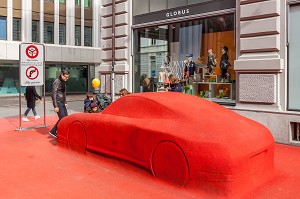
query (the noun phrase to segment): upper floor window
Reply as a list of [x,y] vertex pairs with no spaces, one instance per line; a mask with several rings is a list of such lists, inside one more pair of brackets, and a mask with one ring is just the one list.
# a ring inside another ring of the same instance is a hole
[[32,21],[32,42],[37,42],[38,44],[39,40],[39,21]]
[[6,17],[0,17],[0,40],[6,40],[7,39],[6,36]]
[[84,27],[84,46],[92,46],[92,27]]
[[66,43],[66,25],[64,24],[59,24],[59,44],[61,45],[65,45]]
[[16,41],[20,41],[21,39],[21,19],[17,18],[13,18],[13,40]]
[[52,22],[44,22],[44,43],[48,43],[53,44],[54,42],[54,23]]
[[92,6],[92,0],[84,0],[84,7],[87,8],[91,8]]
[[81,0],[75,0],[75,6],[81,6]]
[[75,26],[75,45],[77,46],[81,46],[81,26]]

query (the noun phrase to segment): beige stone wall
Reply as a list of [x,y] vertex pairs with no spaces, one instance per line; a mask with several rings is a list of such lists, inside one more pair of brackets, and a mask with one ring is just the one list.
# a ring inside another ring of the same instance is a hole
[[[285,33],[281,27],[285,25],[285,8],[280,0],[242,0],[237,3],[237,20],[238,28],[237,32],[238,54],[235,64],[235,68],[238,79],[237,90],[237,108],[248,107],[252,104],[256,106],[261,103],[267,109],[269,109],[267,105],[272,109],[281,110],[285,108],[285,95],[281,95],[285,93],[285,62],[284,62],[286,50],[285,46],[281,44],[285,43]],[[255,84],[255,88],[249,88]]]

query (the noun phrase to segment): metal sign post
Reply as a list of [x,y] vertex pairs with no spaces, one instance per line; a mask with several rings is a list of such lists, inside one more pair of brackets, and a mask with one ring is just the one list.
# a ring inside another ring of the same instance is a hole
[[[45,77],[44,73],[45,69],[45,48],[43,44],[23,43],[21,43],[19,47],[19,55],[20,55],[19,59],[20,63],[19,74],[20,83],[19,88],[19,128],[15,129],[20,131],[24,130],[36,128],[42,128],[46,127],[46,120],[45,97]],[[24,128],[22,128],[22,112],[21,105],[22,107],[21,98],[21,87],[24,86],[43,86],[44,116],[44,125],[42,126],[35,126]]]
[[112,0],[112,59],[111,76],[111,98],[112,102],[114,101],[115,93],[115,4],[116,6],[115,0]]

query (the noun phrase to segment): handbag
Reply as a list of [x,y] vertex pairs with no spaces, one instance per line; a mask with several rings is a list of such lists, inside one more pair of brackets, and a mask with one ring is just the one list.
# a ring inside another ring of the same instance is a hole
[[220,66],[220,68],[225,69],[227,69],[232,65],[227,61],[222,60]]

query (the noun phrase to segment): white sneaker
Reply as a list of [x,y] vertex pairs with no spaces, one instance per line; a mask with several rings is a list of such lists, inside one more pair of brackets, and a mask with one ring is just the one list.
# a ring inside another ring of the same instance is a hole
[[40,117],[41,116],[37,115],[35,116],[35,120],[39,119]]
[[24,117],[23,116],[22,121],[26,122],[29,122],[29,119]]

